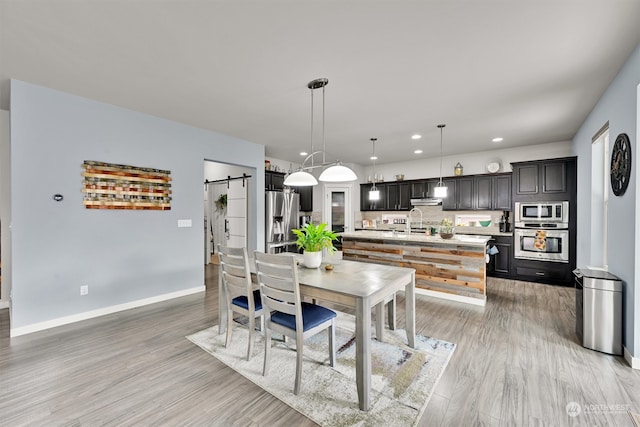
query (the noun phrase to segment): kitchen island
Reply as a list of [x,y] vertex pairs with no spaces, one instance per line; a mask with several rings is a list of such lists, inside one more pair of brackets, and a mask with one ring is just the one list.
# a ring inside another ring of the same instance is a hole
[[412,233],[381,231],[358,231],[342,233],[343,258],[349,260],[414,268],[416,272],[416,294],[426,295],[484,306],[486,302],[486,244],[492,237],[476,235],[456,235],[451,239]]

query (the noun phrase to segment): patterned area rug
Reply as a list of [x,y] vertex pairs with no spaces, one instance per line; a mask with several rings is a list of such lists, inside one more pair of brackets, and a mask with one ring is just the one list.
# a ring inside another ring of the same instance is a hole
[[186,337],[192,342],[282,401],[322,426],[413,426],[418,422],[429,400],[455,349],[455,344],[423,336],[416,336],[416,350],[406,346],[406,334],[404,330],[385,330],[384,343],[372,339],[372,410],[365,412],[359,410],[355,377],[355,325],[353,316],[339,312],[336,335],[338,352],[336,368],[328,366],[328,345],[326,333],[320,333],[305,341],[301,390],[298,396],[293,395],[295,372],[295,345],[291,342],[274,342],[270,369],[267,376],[262,376],[264,341],[261,335],[257,334],[253,358],[246,362],[247,339],[248,335],[246,328],[235,326],[232,344],[225,350],[224,345],[225,335],[218,335],[217,325]]

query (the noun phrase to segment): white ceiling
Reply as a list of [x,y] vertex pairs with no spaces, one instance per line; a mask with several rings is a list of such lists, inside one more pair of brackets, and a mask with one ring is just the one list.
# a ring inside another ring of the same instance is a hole
[[[415,159],[414,148],[423,148],[427,157],[439,155],[440,135],[436,125],[444,122],[444,155],[570,140],[640,39],[640,0],[574,0],[396,1],[237,0],[223,1],[162,0],[0,0],[0,108],[9,109],[8,78],[18,79],[230,135],[265,145],[267,156],[300,162],[299,152],[310,148],[310,93],[307,82],[326,76],[326,158],[361,164],[370,164],[371,137],[378,137],[376,148],[380,164]],[[320,128],[322,91],[315,90],[316,131]],[[315,149],[322,148],[319,132],[314,137]],[[415,132],[425,136],[417,142],[409,138]],[[499,145],[490,141],[496,135],[505,138]]]

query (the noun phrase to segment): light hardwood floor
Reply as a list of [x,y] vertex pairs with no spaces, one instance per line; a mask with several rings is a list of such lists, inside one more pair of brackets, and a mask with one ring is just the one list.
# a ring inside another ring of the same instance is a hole
[[[118,426],[122,425],[185,426],[312,426],[312,422],[248,381],[188,341],[185,336],[217,323],[217,266],[206,266],[207,292],[11,339],[8,330],[8,310],[0,310],[0,426]],[[420,422],[419,426],[522,425],[582,425],[633,426],[625,410],[640,413],[640,371],[631,370],[623,359],[584,349],[577,342],[574,332],[574,289],[506,280],[488,279],[488,304],[484,308],[423,297],[417,297],[417,332],[453,342],[458,346]],[[580,404],[583,412],[575,418],[567,416],[566,406],[570,401]],[[403,302],[401,297],[398,306],[398,326],[403,328]]]

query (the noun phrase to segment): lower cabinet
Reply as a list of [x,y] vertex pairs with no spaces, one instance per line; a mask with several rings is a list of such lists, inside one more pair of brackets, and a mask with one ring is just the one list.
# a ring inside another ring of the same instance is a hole
[[513,270],[514,277],[519,280],[571,286],[573,285],[572,266],[568,263],[561,263],[540,261],[530,260],[514,259]]
[[494,241],[488,245],[493,245],[498,249],[498,253],[491,256],[487,271],[487,275],[494,277],[511,278],[512,274],[513,244],[513,236],[493,236]]

